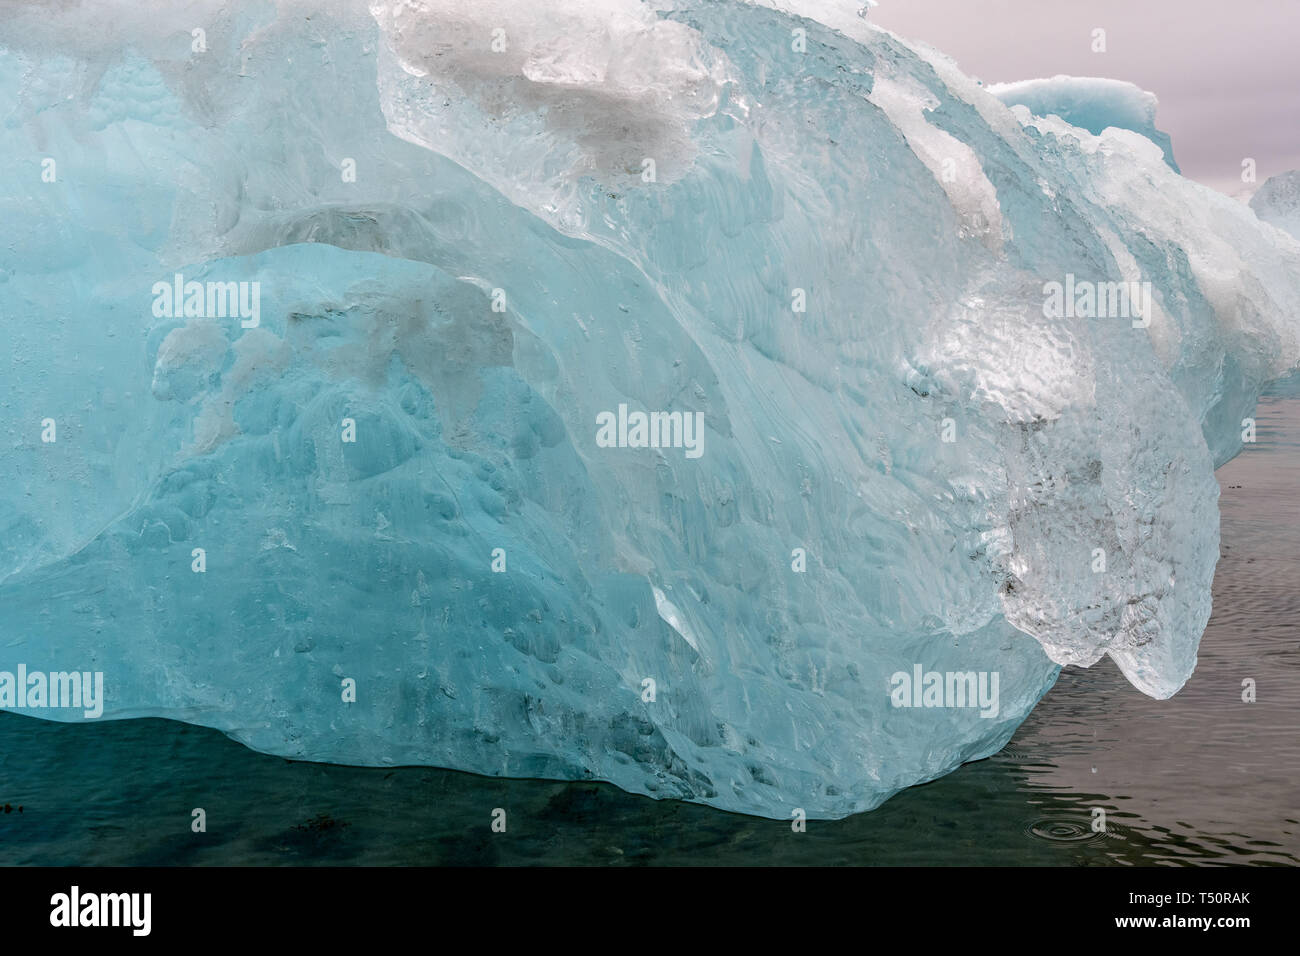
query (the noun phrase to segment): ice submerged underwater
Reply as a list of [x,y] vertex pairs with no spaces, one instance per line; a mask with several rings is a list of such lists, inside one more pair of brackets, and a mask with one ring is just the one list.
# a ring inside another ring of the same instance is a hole
[[1261,387],[1300,363],[1300,243],[1244,205],[1180,176],[1154,125],[1154,98],[1127,84],[1059,78],[987,90],[935,51],[915,48],[856,14],[861,2],[780,5],[739,0],[428,0],[157,4],[110,0],[92,5],[17,3],[0,22],[1,314],[10,343],[0,391],[0,669],[51,674],[45,707],[0,688],[0,707],[60,721],[88,719],[53,698],[57,673],[103,674],[102,719],[162,716],[217,728],[254,749],[290,758],[370,766],[431,765],[500,776],[607,780],[629,791],[779,819],[843,817],[1000,749],[1065,667],[1110,656],[1140,692],[1167,698],[1193,673],[1219,550],[1216,469],[1243,449]]

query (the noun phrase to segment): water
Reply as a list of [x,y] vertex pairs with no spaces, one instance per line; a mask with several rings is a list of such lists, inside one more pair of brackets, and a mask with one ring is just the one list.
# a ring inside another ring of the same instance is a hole
[[[1215,607],[1192,680],[1173,700],[1154,701],[1140,695],[1108,661],[1087,670],[1067,670],[1003,752],[899,795],[876,811],[836,822],[810,822],[806,833],[793,833],[789,824],[634,796],[603,784],[491,779],[430,768],[369,769],[293,762],[247,750],[217,732],[159,719],[64,725],[0,712],[0,864],[174,865],[179,864],[882,864],[1073,865],[1294,864],[1300,862],[1300,566],[1300,398],[1274,395],[1259,405],[1259,442],[1220,471],[1223,553],[1214,584]],[[207,833],[191,832],[192,809],[206,810]],[[492,812],[507,810],[507,834],[491,832]],[[1256,681],[1257,701],[1242,702],[1244,679]],[[1106,832],[1093,832],[1093,808],[1105,810]]]

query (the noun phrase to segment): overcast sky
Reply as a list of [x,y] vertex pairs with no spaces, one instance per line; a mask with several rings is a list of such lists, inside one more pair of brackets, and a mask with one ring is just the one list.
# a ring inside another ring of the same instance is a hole
[[[869,19],[909,39],[923,41],[953,57],[967,73],[990,83],[1056,75],[1103,76],[1127,80],[1155,93],[1161,101],[1156,125],[1170,134],[1182,174],[1234,195],[1255,188],[1241,183],[1241,163],[1246,156],[1256,159],[1259,183],[1277,172],[1300,168],[1300,0],[889,0],[881,0]],[[1107,53],[1092,53],[1092,30],[1106,29]]]

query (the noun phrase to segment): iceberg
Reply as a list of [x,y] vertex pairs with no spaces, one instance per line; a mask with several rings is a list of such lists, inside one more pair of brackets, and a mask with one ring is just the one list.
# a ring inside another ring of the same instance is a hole
[[1166,163],[1176,172],[1181,172],[1174,159],[1171,138],[1155,126],[1158,100],[1154,94],[1128,82],[1107,78],[1058,75],[1050,78],[989,85],[988,91],[1009,106],[1022,105],[1039,117],[1056,116],[1070,124],[1098,136],[1108,128],[1126,129],[1141,134],[1161,148]]
[[[1112,659],[1142,693],[1167,698],[1193,673],[1219,550],[1216,467],[1240,452],[1260,389],[1300,364],[1300,246],[1239,203],[1177,175],[1144,124],[1004,103],[942,56],[874,27],[854,3],[787,4],[716,0],[405,0],[69,6],[35,1],[11,6],[0,26],[0,218],[0,312],[10,341],[0,389],[0,671],[103,673],[103,719],[162,716],[218,728],[251,748],[291,758],[372,766],[434,765],[493,775],[607,780],[629,791],[779,819],[843,817],[1000,749],[1065,667]],[[82,710],[42,707],[32,716],[82,721]]]
[[1294,170],[1273,176],[1264,182],[1251,198],[1250,205],[1260,220],[1283,230],[1293,237],[1300,239],[1300,171]]

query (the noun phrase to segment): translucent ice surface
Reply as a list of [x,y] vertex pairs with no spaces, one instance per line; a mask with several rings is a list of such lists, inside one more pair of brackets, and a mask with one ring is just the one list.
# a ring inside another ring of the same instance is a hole
[[1175,172],[1180,171],[1173,157],[1172,144],[1168,135],[1156,127],[1157,97],[1129,82],[1104,78],[1059,75],[1054,77],[991,85],[987,90],[1009,106],[1022,105],[1038,116],[1056,115],[1067,122],[1097,135],[1112,127],[1130,130],[1141,134],[1161,147],[1166,161]]
[[433,764],[489,774],[609,780],[629,790],[778,818],[844,816],[1000,748],[1065,666],[1110,656],[1143,693],[1166,698],[1193,672],[1218,552],[1217,466],[1239,452],[1260,388],[1300,361],[1300,247],[1242,205],[1176,175],[1152,140],[1118,123],[1090,133],[1062,113],[1007,106],[942,58],[874,28],[849,4],[520,0],[149,4],[110,0],[90,6],[19,4],[0,21],[0,315],[10,342],[0,369],[0,706],[54,719],[83,719],[82,712],[4,699],[4,672],[102,671],[105,718],[161,715],[217,727],[252,747],[289,757],[370,765]]
[[1300,172],[1294,170],[1271,177],[1262,184],[1251,199],[1250,206],[1261,220],[1284,230],[1300,240]]

